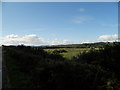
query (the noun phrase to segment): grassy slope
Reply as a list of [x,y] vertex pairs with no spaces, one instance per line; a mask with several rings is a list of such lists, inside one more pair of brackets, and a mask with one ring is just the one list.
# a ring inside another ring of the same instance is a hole
[[[75,56],[76,56],[81,53],[85,51],[86,51],[86,52],[90,50],[92,48],[59,48],[57,49],[43,49],[46,51],[50,53],[51,53],[55,50],[66,50],[67,52],[60,53],[62,56],[63,54],[63,58],[64,57],[67,59],[71,59]],[[100,48],[95,48],[95,50],[98,50]]]

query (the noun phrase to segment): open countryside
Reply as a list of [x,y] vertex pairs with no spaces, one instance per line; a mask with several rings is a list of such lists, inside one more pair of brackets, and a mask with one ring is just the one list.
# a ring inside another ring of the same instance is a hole
[[[0,37],[0,43],[2,48],[0,48],[2,50],[0,58],[0,67],[2,67],[2,72],[0,72],[1,77],[3,73],[2,82],[2,89],[23,89],[30,90],[28,89],[51,90],[120,90],[120,43],[118,39],[118,14],[120,3],[116,2],[58,2],[2,2],[0,9],[2,12],[1,17],[2,15],[2,25],[3,31],[2,37]],[[1,60],[4,63],[1,66]]]
[[[120,62],[119,61],[120,57],[119,52],[120,54],[120,43],[118,42],[114,42],[112,43],[104,43],[103,47],[94,46],[91,45],[93,44],[89,44],[88,43],[87,48],[75,48],[74,45],[68,48],[66,48],[67,45],[58,48],[57,46],[36,47],[24,46],[25,45],[13,46],[3,46],[3,57],[6,63],[6,68],[8,72],[8,76],[9,82],[7,87],[10,88],[33,88],[59,90],[67,90],[71,88],[71,89],[80,90],[78,89],[87,90],[99,90],[99,89],[103,90],[103,89],[107,90],[107,89],[111,90],[111,89],[115,90],[120,88],[119,86],[120,74],[119,75],[120,70],[119,66]],[[72,57],[71,51],[76,52]],[[88,49],[88,46],[92,46],[91,48]],[[101,43],[96,43],[98,44],[101,46]],[[50,48],[48,49],[44,49],[46,48]],[[51,48],[55,48],[54,49],[50,49]],[[83,44],[79,45],[82,46],[82,45]]]

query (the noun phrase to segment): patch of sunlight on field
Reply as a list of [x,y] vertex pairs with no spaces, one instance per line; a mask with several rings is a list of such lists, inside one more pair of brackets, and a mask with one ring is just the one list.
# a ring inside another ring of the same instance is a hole
[[[46,51],[50,53],[51,53],[55,50],[66,50],[67,52],[60,53],[61,55],[67,59],[71,59],[75,56],[76,56],[84,51],[86,51],[86,52],[90,50],[92,48],[59,48],[57,49],[43,49]],[[100,48],[93,48],[97,50]]]
[[63,57],[67,59],[71,59],[75,56],[76,56],[81,52],[69,52],[65,53],[59,53],[64,56]]

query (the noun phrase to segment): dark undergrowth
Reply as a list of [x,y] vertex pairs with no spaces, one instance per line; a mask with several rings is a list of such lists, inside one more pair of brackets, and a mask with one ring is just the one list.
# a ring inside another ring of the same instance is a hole
[[5,62],[8,73],[8,88],[39,88],[39,90],[70,90],[68,89],[77,90],[120,90],[120,44],[119,42],[116,42],[112,43],[107,43],[99,50],[92,49],[88,52],[85,52],[75,57],[71,60],[67,60],[64,58],[58,53],[54,53],[52,54],[44,51],[43,49],[39,48],[35,48],[28,46],[22,46],[24,45],[18,46],[3,46],[3,59]]

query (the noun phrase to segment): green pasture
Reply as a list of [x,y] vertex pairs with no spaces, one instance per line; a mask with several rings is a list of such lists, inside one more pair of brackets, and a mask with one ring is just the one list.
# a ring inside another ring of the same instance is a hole
[[[66,50],[67,52],[60,53],[62,56],[63,54],[63,57],[67,58],[65,59],[70,59],[74,57],[75,56],[76,56],[81,53],[85,51],[86,51],[86,52],[90,50],[92,48],[60,48],[56,49],[43,49],[46,51],[50,53],[53,53],[54,50]],[[93,48],[97,50],[98,49],[100,48]]]

